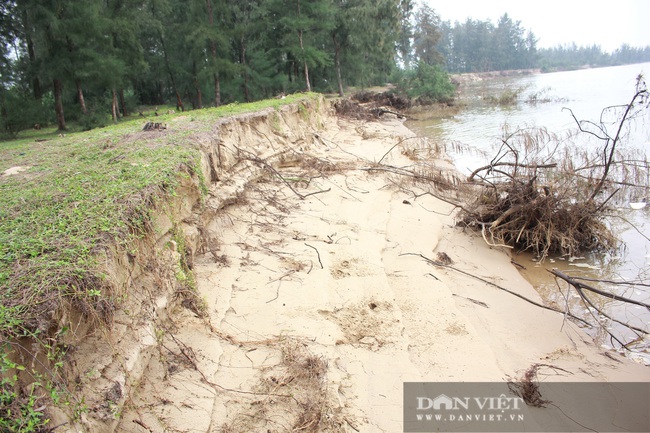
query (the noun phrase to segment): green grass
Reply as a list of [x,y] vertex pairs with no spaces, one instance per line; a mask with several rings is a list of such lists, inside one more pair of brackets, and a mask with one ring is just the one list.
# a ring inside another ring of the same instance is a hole
[[0,173],[13,166],[30,167],[17,175],[0,176],[0,353],[9,349],[5,344],[23,336],[30,337],[46,346],[47,338],[61,331],[54,326],[62,309],[75,308],[88,316],[111,321],[109,311],[119,306],[101,272],[97,253],[115,244],[130,248],[131,240],[148,232],[152,205],[172,194],[181,177],[193,171],[201,157],[190,137],[198,131],[210,131],[215,119],[294,103],[314,96],[304,94],[246,104],[236,104],[215,108],[158,116],[150,120],[170,123],[166,131],[140,132],[145,119],[137,118],[111,126],[86,132],[69,133],[62,137],[51,129],[21,133],[17,140],[0,142]]
[[56,311],[65,299],[82,303],[81,307],[97,306],[103,286],[94,255],[98,248],[110,241],[128,242],[130,237],[142,233],[146,225],[147,207],[160,195],[173,189],[181,166],[193,167],[198,161],[198,153],[189,146],[170,145],[162,140],[151,142],[145,139],[122,145],[120,141],[125,134],[124,125],[103,130],[81,133],[37,143],[24,141],[1,146],[0,155],[0,172],[12,166],[30,167],[27,171],[0,179],[0,289],[2,306],[11,310],[10,321],[15,326],[7,327],[7,319],[0,323],[0,332],[11,335],[17,331],[15,324],[20,323],[19,333],[47,331],[49,325],[43,321],[43,315]]

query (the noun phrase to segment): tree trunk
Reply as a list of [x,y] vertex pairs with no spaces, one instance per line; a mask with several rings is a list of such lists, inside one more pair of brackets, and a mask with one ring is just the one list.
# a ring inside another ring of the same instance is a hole
[[175,83],[174,86],[177,102],[177,110],[181,111],[182,112],[184,111],[184,107],[181,96],[179,92],[176,88]]
[[215,107],[219,107],[221,104],[220,85],[220,81],[219,74],[215,72],[214,76],[214,80],[215,98]]
[[119,96],[120,105],[122,113],[122,117],[126,117],[128,115],[127,111],[125,98],[124,93],[124,89],[120,87]]
[[198,109],[202,109],[203,108],[202,97],[202,92],[198,84],[198,80],[195,84],[196,89],[197,107]]
[[340,47],[336,38],[336,33],[333,33],[332,38],[333,36],[333,41],[335,52],[335,64],[338,86],[339,96],[344,97],[343,87],[341,74],[340,55]]
[[55,110],[57,121],[58,126],[58,130],[63,131],[67,130],[65,120],[63,104],[62,99],[62,84],[60,79],[56,78],[53,81],[53,89],[55,105]]
[[42,97],[42,92],[39,78],[33,71],[35,68],[36,58],[30,25],[26,9],[22,11],[23,17],[23,23],[26,40],[27,49],[30,67],[31,67],[31,74],[33,74],[32,81],[32,89],[35,100],[40,100]]
[[194,110],[196,109],[196,101],[194,96],[190,93],[189,88],[185,93],[185,97],[190,103],[193,111]]
[[77,92],[78,99],[81,109],[81,110],[84,115],[87,114],[87,109],[84,98],[83,92],[80,81],[79,79],[75,79],[75,84]]
[[197,75],[197,73],[196,62],[193,62],[193,79],[196,92],[196,108],[201,109],[203,108],[202,97],[202,93]]
[[163,51],[163,56],[172,87],[173,90],[176,96],[176,106],[178,111],[184,111],[184,108],[180,94],[176,86],[175,81],[169,62],[166,48],[162,32],[159,32],[159,37]]
[[117,123],[118,118],[117,113],[117,93],[115,88],[113,88],[112,91],[112,105],[111,103],[112,118],[114,123]]
[[246,61],[246,46],[244,37],[242,36],[240,40],[241,54],[241,63],[243,68],[244,82],[243,87],[245,99],[246,103],[251,101],[249,92],[248,83],[248,73]]
[[[306,59],[303,60],[304,72],[304,76],[306,84],[306,91],[309,92],[311,91],[311,88],[309,76],[309,72],[308,65]],[[299,39],[301,51],[302,51],[304,55],[303,37],[303,33],[301,29],[299,32]]]
[[[215,70],[213,74],[214,82],[215,103],[214,104],[216,108],[221,105],[220,86],[220,81],[219,74],[217,70],[217,51],[216,42],[212,39],[210,39],[210,47],[212,59]],[[208,20],[210,27],[214,27],[214,13],[212,5],[211,0],[206,0],[206,5],[208,16]]]
[[164,103],[163,87],[163,83],[159,79],[156,83],[156,99],[154,105],[163,105]]
[[[304,74],[306,85],[306,91],[309,92],[311,91],[311,87],[309,77],[309,72],[308,65],[306,59],[303,59],[304,69]],[[302,54],[304,55],[303,33],[302,29],[298,31],[299,43]],[[298,17],[300,20],[301,13],[300,0],[298,2]]]
[[0,109],[0,117],[6,121],[4,122],[7,122],[8,114],[8,112],[4,103],[3,103]]

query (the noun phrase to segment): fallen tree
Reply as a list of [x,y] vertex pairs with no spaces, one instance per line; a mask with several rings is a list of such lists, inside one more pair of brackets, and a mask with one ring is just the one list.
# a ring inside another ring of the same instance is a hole
[[[581,251],[600,249],[613,249],[618,243],[603,220],[609,211],[608,205],[613,198],[624,191],[632,195],[646,195],[649,188],[648,179],[639,175],[648,170],[647,157],[627,154],[622,147],[630,121],[648,112],[649,95],[643,76],[638,76],[634,95],[628,104],[604,108],[598,122],[580,120],[569,110],[578,127],[579,134],[563,139],[543,129],[520,129],[503,135],[498,152],[489,163],[473,171],[467,181],[474,189],[470,202],[464,206],[459,216],[461,225],[480,229],[488,244],[507,246],[523,250],[531,250],[542,259],[551,253],[574,255]],[[585,135],[597,140],[596,149],[562,146],[563,141]]]

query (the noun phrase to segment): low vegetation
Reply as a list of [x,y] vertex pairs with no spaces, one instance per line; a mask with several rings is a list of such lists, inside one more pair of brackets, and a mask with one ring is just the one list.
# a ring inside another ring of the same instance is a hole
[[417,104],[424,105],[436,103],[451,103],[454,99],[456,95],[456,88],[450,80],[449,75],[438,66],[427,64],[421,61],[414,69],[398,74],[397,88],[399,92],[413,99]]
[[497,95],[488,95],[483,98],[487,103],[492,105],[507,106],[511,106],[516,105],[524,88],[519,88],[517,89],[507,89],[503,91]]

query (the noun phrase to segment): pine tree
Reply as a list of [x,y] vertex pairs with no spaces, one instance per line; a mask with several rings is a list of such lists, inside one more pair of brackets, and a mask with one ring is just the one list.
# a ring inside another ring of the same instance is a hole
[[[418,35],[418,30],[413,28],[412,22],[414,6],[414,2],[411,0],[400,0],[400,26],[397,41],[397,48],[402,62],[406,70],[410,69],[413,58],[412,45],[412,39]],[[425,2],[421,7],[428,6]]]
[[270,0],[271,19],[276,22],[279,33],[278,41],[282,59],[286,61],[288,68],[288,73],[290,81],[301,75],[306,91],[311,91],[312,86],[310,76],[310,68],[325,66],[331,64],[331,58],[328,52],[322,48],[330,29],[334,26],[334,11],[329,0]]
[[259,48],[260,36],[264,31],[267,25],[266,18],[267,13],[263,0],[250,0],[245,2],[238,2],[232,6],[231,13],[231,20],[234,25],[232,31],[232,41],[233,51],[237,53],[237,58],[234,59],[238,66],[238,70],[245,102],[250,102],[252,99],[251,81],[252,79],[251,75],[255,74],[251,66],[249,53]]
[[438,52],[437,47],[441,38],[440,25],[440,19],[433,9],[425,3],[420,6],[415,16],[414,49],[414,55],[418,62],[422,62],[431,66],[443,63],[442,55]]

